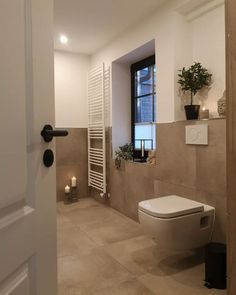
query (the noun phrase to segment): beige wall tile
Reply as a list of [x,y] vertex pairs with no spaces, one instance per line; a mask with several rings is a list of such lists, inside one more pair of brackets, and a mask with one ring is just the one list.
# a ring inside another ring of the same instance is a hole
[[155,197],[160,197],[170,195],[178,195],[187,198],[191,199],[195,199],[196,197],[196,190],[195,188],[183,186],[178,184],[174,184],[167,182],[166,182],[159,180],[155,180],[154,183],[154,193]]
[[85,128],[70,128],[69,130],[68,128],[69,134],[67,137],[60,138],[60,137],[56,138],[56,146],[57,158],[56,158],[58,166],[62,165],[79,163],[83,163],[87,161],[87,129]]
[[63,200],[64,196],[64,188],[67,184],[71,185],[71,178],[76,175],[78,182],[78,196],[81,198],[88,196],[88,178],[87,149],[87,128],[72,128],[68,130],[70,134],[66,137],[56,139],[56,160],[57,192],[57,201]]
[[163,124],[157,124],[157,160],[158,178],[167,182],[174,183],[191,187],[195,187],[196,183],[196,146],[185,145],[185,125],[188,123],[184,122],[180,122]]
[[209,146],[199,146],[196,148],[197,152],[197,158],[196,165],[197,163],[196,182],[196,186],[198,190],[203,191],[221,193],[221,194],[226,192],[226,124],[225,120],[211,120],[207,122],[209,129]]
[[125,207],[126,184],[125,173],[125,167],[123,162],[122,165],[120,169],[117,169],[114,164],[114,162],[112,162],[110,169],[110,176],[111,174],[110,181],[110,192],[111,196],[110,203],[112,207],[124,213]]

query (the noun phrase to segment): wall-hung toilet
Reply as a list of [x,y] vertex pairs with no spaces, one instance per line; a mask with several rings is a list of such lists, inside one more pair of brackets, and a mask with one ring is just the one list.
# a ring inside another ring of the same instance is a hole
[[215,215],[215,208],[204,204],[174,195],[142,201],[139,204],[138,212],[139,216],[139,220],[146,233],[152,236],[160,247],[162,248],[179,251],[193,249],[201,247],[205,245],[211,241]]

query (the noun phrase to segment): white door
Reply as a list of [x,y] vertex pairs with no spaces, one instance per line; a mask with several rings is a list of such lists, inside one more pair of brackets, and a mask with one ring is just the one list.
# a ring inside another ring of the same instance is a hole
[[56,236],[55,213],[56,206],[55,187],[55,165],[51,168],[45,168],[42,161],[44,149],[49,148],[54,149],[53,143],[46,144],[40,136],[40,132],[45,123],[54,125],[53,55],[53,0],[0,0],[0,295],[56,295]]

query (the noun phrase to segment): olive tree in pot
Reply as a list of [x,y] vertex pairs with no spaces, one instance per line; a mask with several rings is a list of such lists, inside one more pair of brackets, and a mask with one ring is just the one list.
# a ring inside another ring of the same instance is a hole
[[181,90],[185,93],[187,91],[189,91],[191,96],[191,104],[189,105],[185,105],[185,109],[186,115],[187,120],[193,120],[198,119],[199,115],[199,113],[200,105],[197,105],[193,104],[193,100],[196,93],[204,87],[210,86],[211,82],[212,74],[209,73],[207,69],[202,66],[200,62],[195,62],[194,64],[189,67],[191,68],[186,69],[185,67],[181,70],[179,70],[180,74],[178,74],[179,79],[178,82],[180,85]]

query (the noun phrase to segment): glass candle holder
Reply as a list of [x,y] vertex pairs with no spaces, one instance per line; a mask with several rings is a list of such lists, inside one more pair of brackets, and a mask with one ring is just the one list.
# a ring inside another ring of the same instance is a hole
[[202,119],[209,119],[209,110],[204,107],[203,106],[202,110],[200,110],[199,118]]

